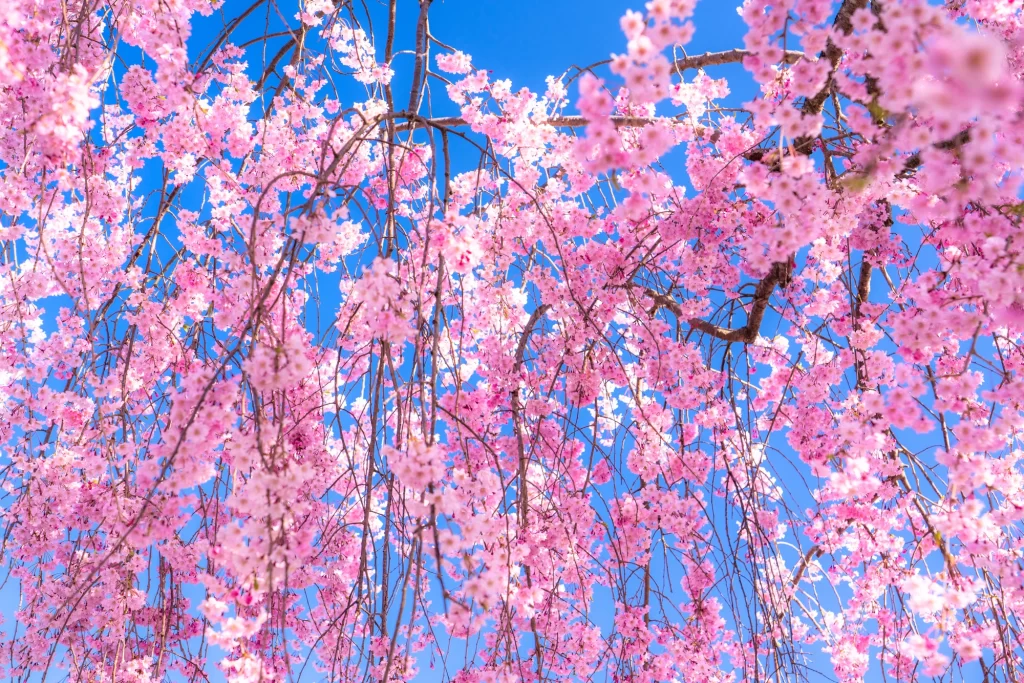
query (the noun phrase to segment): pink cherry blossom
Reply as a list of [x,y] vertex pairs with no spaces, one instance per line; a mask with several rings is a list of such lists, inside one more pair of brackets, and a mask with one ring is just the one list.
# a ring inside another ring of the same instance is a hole
[[[652,0],[622,9],[608,61],[551,63],[540,93],[510,77],[523,71],[462,51],[471,40],[431,2],[366,5],[310,0],[285,8],[198,0],[77,3],[11,0],[0,5],[0,478],[5,618],[0,667],[10,678],[109,681],[575,681],[921,680],[1020,681],[1024,502],[1024,202],[1024,6],[1000,0],[746,0],[736,3],[744,34],[728,36],[694,0]],[[556,32],[589,32],[594,8],[579,4],[579,21]]]

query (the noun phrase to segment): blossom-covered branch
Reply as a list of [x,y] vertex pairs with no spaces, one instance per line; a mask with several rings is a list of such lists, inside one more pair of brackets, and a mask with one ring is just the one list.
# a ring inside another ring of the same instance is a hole
[[[459,683],[872,680],[1014,683],[1023,679],[1024,480],[1024,84],[1024,7],[999,0],[742,0],[734,48],[688,55],[695,31],[722,31],[719,0],[649,0],[622,14],[613,47],[583,68],[554,62],[540,91],[506,79],[508,63],[480,64],[464,50],[476,36],[438,3],[227,0],[9,0],[0,14],[0,498],[3,618],[0,670],[14,681],[448,681]],[[532,16],[533,41],[582,31],[597,46],[596,9],[581,3],[578,27]]]

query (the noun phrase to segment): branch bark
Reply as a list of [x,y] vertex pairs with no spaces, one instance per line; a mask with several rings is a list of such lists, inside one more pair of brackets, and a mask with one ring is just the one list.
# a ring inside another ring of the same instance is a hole
[[[834,76],[844,51],[829,38],[822,56],[829,61],[831,66],[826,85],[812,97],[807,99],[802,108],[804,114],[817,114],[821,112],[828,97],[834,82]],[[845,34],[849,34],[852,30],[851,18],[855,11],[867,6],[867,0],[844,0],[837,13],[833,22],[833,28],[838,30]]]
[[[724,328],[699,318],[689,318],[687,322],[691,328],[725,341],[749,344],[756,340],[772,293],[777,285],[787,286],[792,276],[793,264],[788,262],[775,262],[766,276],[757,284],[746,324],[738,328]],[[651,313],[655,312],[658,307],[664,307],[678,317],[682,318],[682,311],[678,304],[668,296],[656,292],[646,287],[644,292],[654,300],[655,306]]]
[[420,0],[420,11],[417,23],[416,34],[416,51],[414,64],[413,85],[410,93],[409,110],[414,112],[419,111],[422,90],[426,77],[426,70],[425,65],[428,59],[429,51],[429,42],[428,13],[432,0]]
[[[821,113],[834,85],[835,74],[843,55],[843,50],[829,39],[821,56],[828,60],[831,66],[825,86],[817,93],[805,101],[801,109],[804,115],[817,115]],[[855,11],[867,6],[867,0],[844,0],[837,13],[833,22],[833,27],[845,34],[849,34],[852,30],[851,17]],[[806,136],[794,140],[793,146],[796,151],[805,155],[811,154],[814,150],[815,136]]]
[[[465,126],[469,124],[463,117],[449,117],[423,118],[409,116],[415,120],[396,126],[396,131],[406,131],[424,125],[442,130],[455,127]],[[565,128],[576,128],[585,127],[589,122],[585,117],[569,115],[553,117],[546,119],[533,119],[537,125],[548,125]],[[649,124],[665,117],[612,116],[611,120],[617,127],[628,126],[638,127]],[[400,114],[397,118],[401,118]]]
[[516,350],[514,372],[518,372],[524,360],[525,349],[529,338],[534,328],[541,317],[551,308],[550,304],[542,304],[535,309],[527,323],[521,336]]
[[[934,144],[933,147],[942,150],[953,150],[965,144],[970,141],[970,130],[963,130],[952,138]],[[923,162],[920,153],[916,153],[906,158],[903,170],[899,173],[897,177],[904,179],[913,175]]]
[[[686,70],[740,62],[751,54],[748,50],[734,49],[729,51],[711,52],[680,58],[673,63],[673,69],[679,73]],[[805,57],[804,52],[789,50],[784,52],[783,61],[788,64],[794,63]]]
[[[550,308],[550,304],[542,304],[533,311],[520,337],[516,350],[513,377],[517,384],[511,392],[511,404],[518,451],[519,502],[520,526],[526,528],[528,511],[527,470],[527,459],[522,431],[521,416],[522,406],[517,376],[524,361],[525,350],[530,336],[540,319]],[[531,616],[530,622],[535,644],[534,654],[537,668],[537,677],[541,680],[543,671],[541,644],[535,616]],[[524,566],[528,587],[532,589],[533,584],[530,566],[527,562]]]
[[[752,53],[748,51],[740,49],[718,52],[711,52],[680,58],[673,63],[673,69],[679,74],[687,70],[740,62]],[[437,128],[446,128],[469,125],[464,118],[455,116],[423,119],[396,126],[397,131],[409,130],[422,123]],[[537,123],[571,128],[587,126],[588,121],[583,116],[555,116]],[[639,117],[619,116],[611,118],[616,126],[640,126],[648,124],[658,119],[649,117]],[[788,64],[794,63],[805,57],[804,52],[790,50],[784,52],[783,61]],[[410,101],[410,109],[414,109],[415,103]]]
[[528,501],[526,486],[527,460],[522,430],[521,417],[522,405],[518,383],[515,379],[523,365],[526,346],[534,328],[539,320],[550,308],[550,304],[544,304],[539,306],[534,310],[521,335],[515,353],[515,361],[512,374],[517,384],[511,391],[511,404],[518,451],[520,514],[521,522],[525,527]]

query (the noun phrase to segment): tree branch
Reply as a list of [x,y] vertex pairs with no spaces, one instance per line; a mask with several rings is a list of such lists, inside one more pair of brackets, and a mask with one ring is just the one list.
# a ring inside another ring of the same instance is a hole
[[523,362],[526,345],[531,334],[538,321],[551,308],[550,304],[542,304],[534,310],[523,331],[516,349],[514,372],[518,372]]
[[524,361],[525,350],[529,339],[535,326],[540,319],[550,308],[550,304],[544,304],[539,306],[534,310],[521,335],[515,353],[515,361],[512,376],[516,384],[510,392],[514,426],[517,441],[520,488],[519,493],[521,523],[525,526],[526,522],[527,506],[526,474],[527,466],[527,460],[522,432],[521,418],[522,404],[517,376]]
[[[406,131],[424,125],[435,128],[443,129],[468,125],[467,121],[461,117],[449,117],[425,118],[415,117],[414,120],[396,126],[396,131]],[[548,125],[565,128],[577,128],[584,127],[590,122],[582,116],[569,115],[552,117],[547,119],[534,119],[534,123],[538,125]],[[671,120],[663,117],[612,116],[611,119],[616,127],[628,126],[637,127],[647,125],[658,120]]]
[[[793,265],[789,262],[774,262],[769,273],[756,285],[747,322],[743,327],[733,329],[724,328],[699,318],[689,318],[687,322],[691,328],[725,341],[749,344],[756,340],[772,293],[777,285],[787,286],[791,280]],[[655,306],[651,313],[655,312],[658,307],[664,307],[679,318],[683,318],[681,307],[669,297],[645,287],[645,293],[654,300]]]
[[[673,69],[680,74],[687,70],[740,62],[752,53],[748,51],[740,49],[718,52],[711,52],[680,58],[673,63]],[[464,118],[455,116],[423,119],[396,126],[397,131],[408,130],[422,124],[438,128],[445,128],[469,125]],[[588,120],[581,116],[555,116],[545,120],[538,120],[537,123],[570,128],[583,127],[588,124]],[[611,119],[616,126],[642,126],[659,119],[650,117],[615,116]],[[784,52],[783,61],[788,64],[794,63],[805,57],[804,52],[790,50]],[[415,106],[410,102],[410,108]]]
[[[524,361],[525,349],[533,330],[540,319],[550,308],[550,304],[542,304],[533,311],[521,335],[516,349],[513,380],[517,382],[511,393],[511,404],[518,451],[519,485],[519,511],[521,528],[526,528],[528,511],[527,470],[528,464],[522,432],[522,422],[521,417],[522,405],[517,376]],[[535,616],[531,616],[530,623],[535,643],[535,656],[538,680],[542,675],[542,659],[541,644]],[[528,587],[532,589],[533,582],[529,563],[523,563]]]
[[[952,138],[934,144],[933,147],[942,150],[953,150],[965,144],[970,141],[970,130],[963,130]],[[911,176],[923,163],[920,153],[915,153],[907,158],[904,163],[904,168],[896,177],[903,179]]]
[[[680,58],[673,63],[673,69],[679,73],[686,70],[740,62],[751,54],[748,50],[734,49],[729,51],[711,52]],[[788,64],[794,63],[805,57],[804,52],[789,50],[784,52],[783,61]]]
[[[822,55],[831,65],[825,86],[813,96],[805,100],[801,110],[804,115],[817,115],[821,113],[834,85],[835,74],[844,53],[830,38]],[[867,5],[867,0],[844,0],[835,17],[833,27],[845,34],[849,34],[852,30],[851,17],[855,11]],[[811,136],[805,136],[794,140],[794,147],[797,152],[806,155],[813,153],[815,137]]]
[[[831,64],[829,75],[825,86],[812,97],[805,100],[802,110],[804,114],[817,114],[821,112],[828,97],[834,82],[834,76],[843,55],[843,50],[829,38],[822,56]],[[849,34],[852,30],[851,17],[855,11],[867,5],[867,0],[844,0],[835,17],[833,27],[845,34]]]
[[414,64],[413,83],[410,94],[409,111],[419,111],[422,90],[426,77],[426,69],[425,64],[428,58],[429,50],[429,41],[428,14],[430,6],[433,0],[420,0],[420,11],[417,23],[416,34],[416,51]]

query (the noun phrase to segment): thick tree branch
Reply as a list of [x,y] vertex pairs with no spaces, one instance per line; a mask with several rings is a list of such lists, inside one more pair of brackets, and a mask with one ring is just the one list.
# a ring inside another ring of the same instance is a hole
[[859,324],[859,319],[861,315],[861,307],[868,299],[870,292],[870,282],[873,268],[870,262],[865,256],[861,262],[854,313],[854,318],[855,324]]
[[[748,51],[740,49],[718,52],[711,52],[680,58],[673,63],[673,68],[678,74],[687,70],[740,62],[752,53]],[[468,125],[464,118],[455,116],[424,119],[396,126],[397,131],[408,130],[422,124],[437,128],[448,128]],[[536,123],[568,128],[585,127],[589,121],[583,117],[570,115],[547,118]],[[650,117],[617,116],[611,118],[616,126],[642,126],[659,119]],[[790,50],[784,53],[783,61],[788,64],[794,63],[805,57],[803,52]],[[411,101],[410,108],[415,105]]]
[[525,349],[534,328],[539,320],[551,308],[550,304],[542,304],[534,310],[523,331],[516,349],[515,360],[514,373],[518,372],[524,361]]
[[426,70],[425,66],[429,53],[429,42],[428,13],[432,0],[420,0],[420,11],[417,23],[416,34],[416,50],[413,77],[413,84],[410,94],[409,111],[418,111],[424,83],[426,79]]
[[[834,85],[835,74],[845,51],[838,47],[830,38],[822,55],[830,64],[829,74],[824,87],[812,97],[806,99],[801,109],[804,115],[813,116],[821,113]],[[832,26],[844,34],[849,34],[852,30],[851,17],[855,11],[867,6],[867,0],[844,0],[837,13]],[[794,140],[794,147],[797,152],[806,155],[813,152],[816,138],[812,136],[805,136]]]
[[[711,52],[680,58],[673,63],[673,68],[677,73],[687,70],[740,62],[751,54],[748,50],[734,49],[729,51]],[[805,57],[803,52],[790,50],[784,52],[783,61],[788,64],[794,63]]]
[[655,304],[648,313],[652,316],[657,312],[658,308],[664,307],[671,312],[678,318],[683,318],[681,307],[670,297],[666,295],[658,293],[648,287],[644,289],[645,294],[653,300]]
[[[960,147],[970,141],[970,130],[963,130],[952,138],[933,144],[936,149],[945,150],[952,150]],[[924,163],[919,152],[907,157],[904,163],[904,167],[897,177],[903,179],[911,176]]]
[[511,405],[518,450],[520,513],[522,525],[526,525],[527,499],[526,481],[527,459],[522,431],[521,418],[522,404],[517,376],[523,364],[526,346],[534,328],[540,319],[550,308],[550,304],[544,304],[539,306],[534,310],[521,335],[515,353],[515,361],[512,374],[513,380],[516,384],[511,390]]
[[[522,431],[522,421],[521,417],[522,405],[517,376],[524,361],[525,351],[529,338],[538,322],[550,308],[550,304],[542,304],[533,311],[520,337],[515,354],[515,363],[512,375],[516,385],[511,392],[511,404],[518,451],[519,503],[520,525],[525,528],[528,520],[527,459]],[[534,652],[538,678],[542,677],[542,656],[541,643],[535,616],[531,616],[530,623],[534,638],[535,648]],[[524,566],[528,587],[532,589],[533,584],[530,566],[527,562]]]
[[[416,118],[408,123],[396,125],[396,131],[405,131],[425,125],[434,128],[444,129],[468,125],[467,121],[461,117]],[[537,125],[548,125],[565,128],[577,128],[584,127],[588,124],[588,120],[581,116],[574,116],[570,115],[553,117],[546,119],[533,119]],[[647,125],[658,120],[668,120],[663,117],[612,116],[610,120],[618,127],[628,126],[637,127]]]
[[[727,342],[752,343],[757,337],[772,293],[777,285],[787,286],[791,280],[793,265],[789,262],[775,262],[770,271],[756,286],[746,324],[738,329],[724,328],[699,318],[688,318],[687,323],[694,329]],[[678,318],[683,318],[681,307],[669,297],[645,287],[645,293],[656,303],[651,312],[652,316],[660,306],[666,308]]]

